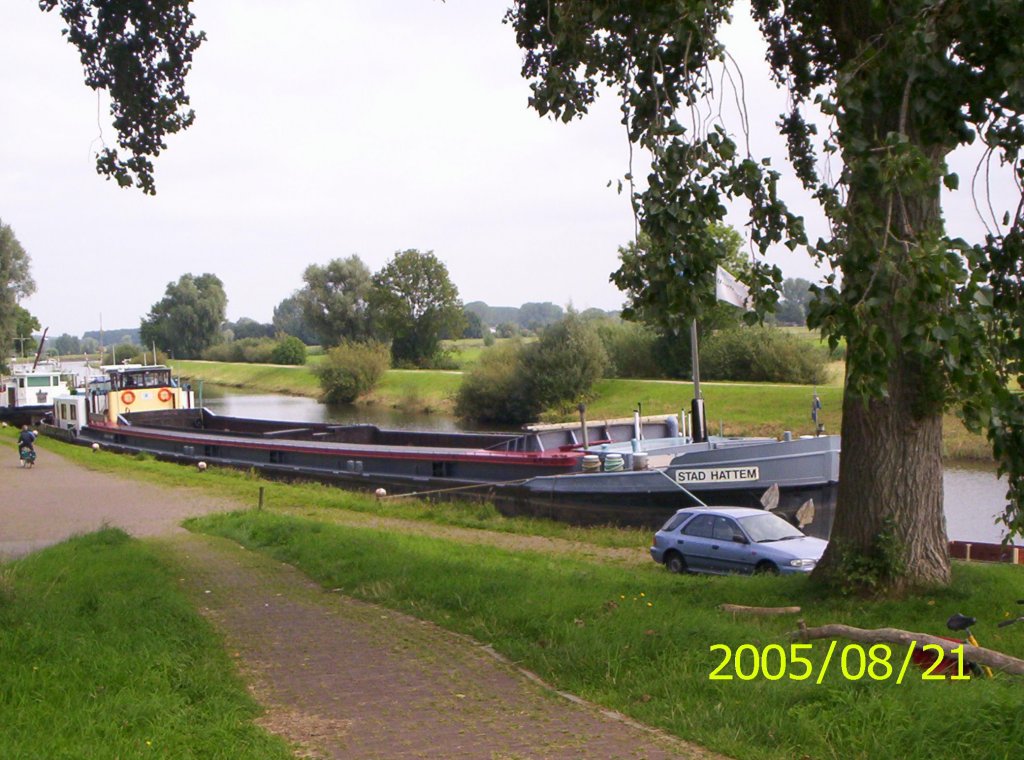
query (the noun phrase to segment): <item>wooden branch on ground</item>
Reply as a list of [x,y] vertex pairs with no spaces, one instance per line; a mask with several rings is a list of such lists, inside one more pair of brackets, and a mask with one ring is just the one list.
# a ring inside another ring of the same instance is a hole
[[719,605],[718,609],[726,612],[750,614],[755,615],[769,615],[792,614],[800,613],[802,609],[798,606],[778,607],[756,607],[724,603]]
[[1024,660],[981,647],[930,635],[893,628],[863,629],[841,624],[830,624],[809,629],[802,620],[798,622],[799,630],[789,633],[790,639],[805,642],[812,640],[830,638],[843,638],[867,644],[875,644],[880,643],[910,645],[914,643],[919,650],[926,645],[937,645],[948,657],[957,658],[955,650],[962,646],[964,662],[971,662],[1016,675],[1024,675]]

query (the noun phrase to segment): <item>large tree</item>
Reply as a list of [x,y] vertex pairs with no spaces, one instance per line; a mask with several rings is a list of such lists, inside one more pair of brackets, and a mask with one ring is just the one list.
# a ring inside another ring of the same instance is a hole
[[[750,236],[761,252],[776,244],[805,248],[834,272],[816,292],[809,321],[833,342],[848,341],[839,501],[829,549],[815,575],[829,581],[854,578],[876,589],[948,583],[950,575],[942,502],[941,433],[943,410],[955,407],[970,425],[985,429],[1011,486],[1006,523],[1019,533],[1024,526],[1024,403],[1017,390],[1024,353],[1024,206],[1016,196],[985,238],[973,244],[945,235],[939,191],[959,186],[945,159],[954,148],[977,140],[1014,175],[1018,189],[1024,181],[1024,54],[1024,14],[1017,0],[752,0],[752,12],[768,44],[768,63],[792,106],[778,121],[796,174],[820,203],[830,223],[831,237],[809,244],[801,218],[790,212],[779,194],[779,172],[750,152],[704,105],[719,84],[726,53],[717,37],[734,3],[730,0],[517,0],[507,16],[525,53],[524,74],[532,83],[532,107],[567,121],[586,112],[605,84],[617,92],[629,138],[652,156],[647,183],[632,194],[640,228],[651,239],[640,274],[620,271],[615,279],[641,308],[660,306],[666,325],[682,323],[711,305],[714,270],[722,255],[708,227],[724,217],[729,199],[743,198],[750,206]],[[782,273],[761,263],[750,273],[760,315],[778,298]],[[840,172],[819,175],[821,149],[842,167]],[[815,104],[828,121],[827,134],[817,135]]]
[[0,219],[0,370],[7,370],[6,360],[12,355],[13,339],[17,337],[18,305],[20,298],[30,295],[36,287],[30,273],[30,258],[17,239],[12,228]]
[[782,299],[777,308],[776,313],[779,322],[786,324],[805,324],[809,311],[809,305],[812,299],[812,283],[802,278],[787,278],[782,282],[781,291]]
[[197,276],[185,274],[176,282],[168,283],[164,298],[155,303],[141,325],[141,338],[144,346],[152,344],[178,358],[194,358],[219,339],[221,326],[225,318],[227,299],[221,280],[215,275],[207,273]]
[[392,359],[396,364],[431,365],[439,356],[441,335],[458,334],[463,326],[462,305],[456,286],[451,282],[446,266],[431,252],[412,250],[399,251],[373,278],[374,287],[371,297],[372,308],[378,319],[382,333],[392,340]]
[[85,84],[94,90],[107,92],[110,99],[109,111],[117,137],[117,147],[104,146],[97,156],[97,172],[113,179],[122,187],[137,186],[150,195],[155,192],[152,161],[166,146],[166,136],[188,128],[195,119],[183,86],[194,54],[205,36],[192,30],[194,16],[189,9],[191,0],[161,0],[157,2],[140,2],[136,0],[39,0],[40,9],[48,12],[57,8],[66,25],[64,33],[70,43],[78,49],[85,74]]
[[364,342],[372,336],[372,324],[369,300],[372,285],[371,272],[356,254],[343,259],[334,259],[324,266],[314,264],[307,267],[303,276],[306,286],[298,292],[305,322],[315,331],[323,346],[337,346],[343,341]]
[[314,329],[305,319],[303,307],[303,296],[300,290],[285,298],[274,308],[272,322],[276,331],[299,338],[307,345],[314,345],[318,343],[319,339]]

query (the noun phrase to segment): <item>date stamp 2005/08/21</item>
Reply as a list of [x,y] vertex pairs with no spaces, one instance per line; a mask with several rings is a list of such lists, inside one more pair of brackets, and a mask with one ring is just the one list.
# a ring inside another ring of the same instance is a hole
[[750,681],[762,678],[771,682],[785,679],[797,681],[814,680],[818,685],[823,682],[830,668],[834,668],[846,680],[888,681],[894,678],[898,684],[902,684],[912,661],[921,664],[920,668],[915,666],[914,673],[920,673],[921,680],[967,680],[971,678],[971,665],[964,661],[963,644],[951,649],[955,659],[955,667],[951,667],[952,659],[936,644],[921,644],[912,640],[904,656],[894,658],[893,648],[887,644],[875,644],[869,647],[858,644],[846,644],[840,648],[837,641],[832,640],[823,661],[816,663],[810,658],[814,645],[807,643],[790,643],[788,649],[780,644],[770,644],[760,647],[750,644],[742,644],[734,649],[727,644],[712,644],[709,651],[722,653],[722,659],[709,675],[709,680],[734,680]]

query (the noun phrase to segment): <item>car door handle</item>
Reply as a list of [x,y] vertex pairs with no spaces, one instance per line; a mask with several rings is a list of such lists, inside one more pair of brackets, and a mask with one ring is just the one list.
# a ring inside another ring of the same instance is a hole
[[717,545],[712,545],[712,547],[711,548],[715,550],[719,550],[721,546]]

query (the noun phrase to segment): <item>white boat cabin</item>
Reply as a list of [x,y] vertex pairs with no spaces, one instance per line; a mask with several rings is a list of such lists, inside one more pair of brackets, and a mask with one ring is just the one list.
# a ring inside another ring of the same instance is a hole
[[170,368],[162,365],[123,365],[104,367],[106,376],[92,380],[81,395],[67,395],[56,399],[54,405],[54,424],[59,428],[78,431],[84,426],[102,424],[116,425],[120,416],[128,413],[193,408],[193,394],[188,386],[182,386],[172,376]]
[[2,395],[0,395],[0,406],[12,408],[41,407],[52,405],[54,397],[69,393],[69,387],[60,373],[51,369],[34,371],[16,369],[12,375],[2,381]]

